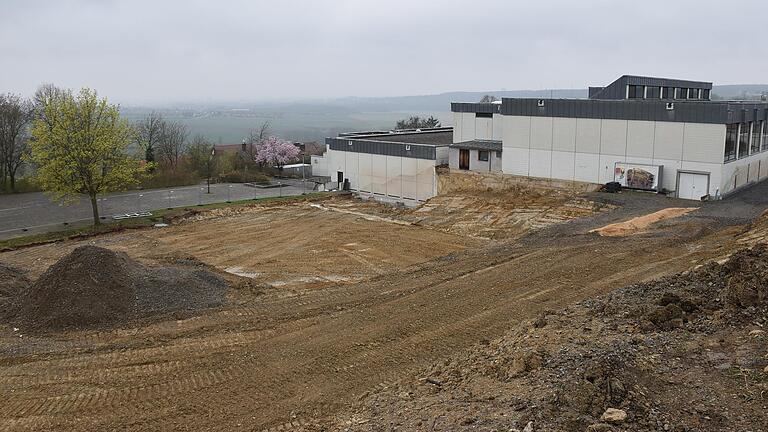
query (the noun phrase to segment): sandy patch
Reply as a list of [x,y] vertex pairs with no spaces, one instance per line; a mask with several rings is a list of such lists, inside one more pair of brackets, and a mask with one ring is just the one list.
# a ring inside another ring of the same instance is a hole
[[596,229],[589,231],[592,233],[596,233],[601,236],[618,237],[638,234],[646,231],[651,224],[667,219],[675,218],[684,215],[697,209],[697,207],[692,207],[688,208],[668,208],[652,213],[631,219],[627,221],[612,224]]

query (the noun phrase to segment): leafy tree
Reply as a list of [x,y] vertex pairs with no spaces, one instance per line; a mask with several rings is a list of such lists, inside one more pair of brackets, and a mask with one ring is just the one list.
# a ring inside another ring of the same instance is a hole
[[200,135],[196,135],[187,150],[187,157],[188,163],[191,169],[206,179],[208,189],[207,192],[210,193],[210,183],[212,178],[217,174],[219,166],[215,151],[215,145]]
[[479,103],[490,103],[498,101],[499,99],[493,95],[490,95],[486,94],[480,99]]
[[67,202],[77,199],[78,195],[85,194],[91,201],[94,225],[100,224],[96,198],[98,194],[121,189],[136,182],[137,176],[143,169],[141,162],[125,153],[132,139],[132,129],[128,122],[120,118],[118,106],[108,104],[107,99],[99,99],[96,92],[86,88],[74,96],[71,91],[63,91],[54,97],[49,98],[42,104],[42,114],[33,123],[31,148],[31,160],[37,164],[37,183],[56,199]]
[[416,129],[431,128],[440,127],[440,121],[432,116],[428,118],[422,118],[418,116],[413,116],[408,119],[401,120],[397,121],[396,125],[396,129],[400,130],[403,129]]
[[11,191],[16,191],[16,177],[29,151],[29,126],[33,118],[33,108],[32,103],[17,96],[9,94],[0,96],[0,179],[4,187],[8,179],[10,183]]
[[276,166],[280,172],[285,165],[296,160],[300,152],[296,146],[289,142],[281,140],[275,137],[270,137],[265,140],[257,147],[255,161],[265,165]]

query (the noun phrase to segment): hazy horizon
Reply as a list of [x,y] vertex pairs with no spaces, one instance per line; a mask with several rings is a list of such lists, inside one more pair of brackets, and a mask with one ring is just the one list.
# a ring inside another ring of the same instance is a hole
[[728,26],[726,36],[716,29],[726,26],[722,2],[685,0],[675,2],[648,0],[639,8],[609,0],[520,2],[489,0],[481,4],[465,1],[321,1],[283,0],[279,2],[176,0],[154,2],[147,0],[119,0],[5,1],[0,18],[0,51],[4,60],[0,73],[0,91],[30,95],[40,83],[49,82],[68,88],[91,87],[111,100],[128,105],[146,105],[233,101],[306,101],[350,97],[383,97],[497,89],[569,89],[606,84],[622,74],[665,76],[724,84],[762,83],[768,60],[759,48],[768,35],[764,21],[766,6],[759,0],[732,1],[726,10],[738,11],[738,25]]

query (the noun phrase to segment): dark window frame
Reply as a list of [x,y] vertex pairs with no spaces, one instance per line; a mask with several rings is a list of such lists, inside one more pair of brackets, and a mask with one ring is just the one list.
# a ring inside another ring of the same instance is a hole
[[740,159],[745,158],[749,156],[750,144],[750,122],[741,123],[739,134],[738,154],[737,157]]
[[491,113],[475,113],[475,117],[478,118],[493,118],[493,114]]
[[644,97],[645,90],[645,86],[639,85],[629,85],[628,88],[628,99],[643,99]]
[[737,160],[738,127],[738,123],[735,123],[726,125],[726,133],[724,155],[724,162],[729,162]]
[[661,97],[661,87],[655,86],[647,86],[645,94],[647,99],[660,99]]
[[662,90],[662,99],[674,99],[674,94],[675,88],[673,87],[663,87]]
[[760,143],[762,131],[760,130],[761,122],[755,121],[751,122],[752,126],[752,133],[750,141],[750,154],[755,154],[761,152],[761,147]]
[[676,99],[683,100],[688,99],[688,88],[677,88],[676,95]]
[[478,150],[478,159],[479,161],[488,162],[490,158],[489,151],[485,150]]

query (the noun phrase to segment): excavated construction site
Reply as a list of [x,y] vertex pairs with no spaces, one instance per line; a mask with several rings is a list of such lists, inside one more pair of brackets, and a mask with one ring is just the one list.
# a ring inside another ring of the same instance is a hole
[[415,210],[389,207],[347,196],[189,212],[161,228],[138,229],[0,251],[0,429],[18,431],[168,430],[261,431],[407,431],[766,431],[768,423],[768,223],[768,186],[758,185],[722,202],[694,203],[641,193],[575,193],[518,188],[502,191],[454,192],[436,197]]

